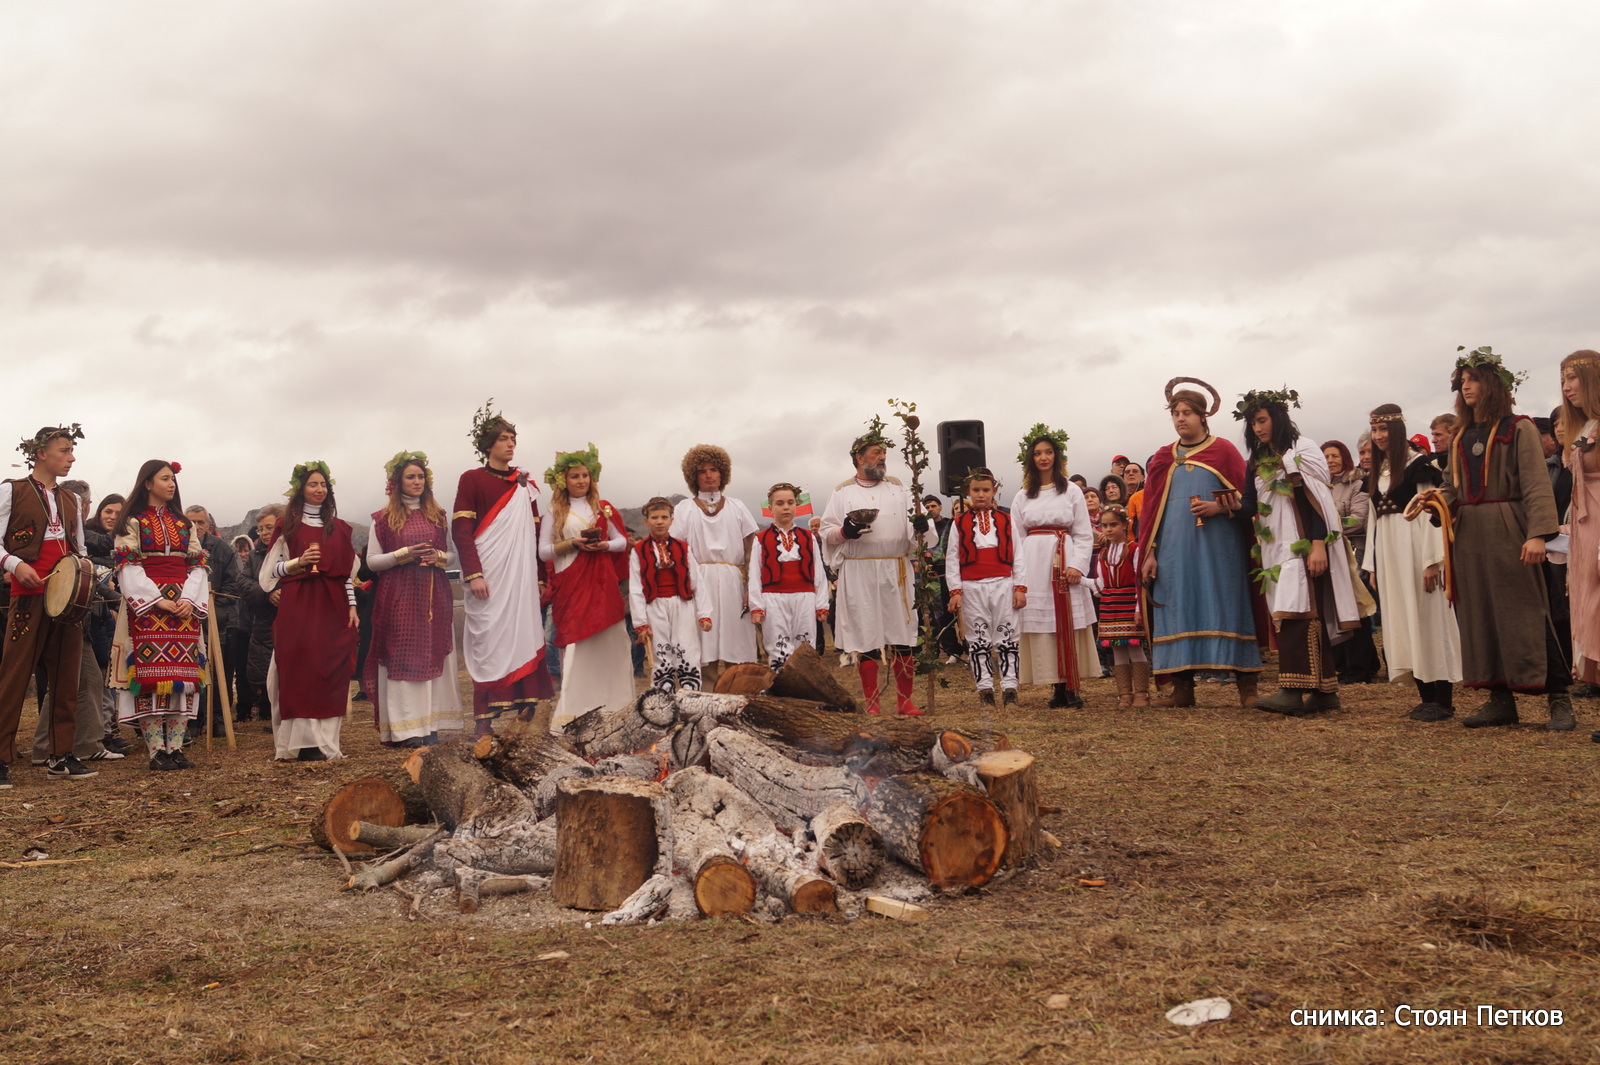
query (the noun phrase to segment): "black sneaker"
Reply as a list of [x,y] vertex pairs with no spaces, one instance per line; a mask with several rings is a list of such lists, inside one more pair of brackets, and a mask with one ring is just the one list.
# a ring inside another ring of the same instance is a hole
[[0,760],[0,790],[8,790],[13,787],[9,775],[8,765],[4,762]]
[[183,750],[170,752],[168,757],[174,768],[182,770],[195,768],[195,763],[188,759]]
[[88,756],[87,761],[114,760],[120,760],[126,757],[125,753],[120,753],[112,750],[109,748],[103,747]]
[[149,767],[152,771],[173,771],[179,768],[174,762],[171,755],[164,751],[158,751],[150,758]]
[[89,769],[72,754],[48,759],[45,767],[46,775],[53,778],[84,779],[98,775],[98,771]]
[[103,747],[107,750],[123,756],[128,755],[132,750],[132,745],[121,737],[115,734],[108,734],[102,740]]

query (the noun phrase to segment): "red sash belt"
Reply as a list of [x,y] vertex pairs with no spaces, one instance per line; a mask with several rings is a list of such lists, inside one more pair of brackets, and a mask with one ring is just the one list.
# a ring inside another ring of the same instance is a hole
[[188,568],[186,556],[181,555],[148,555],[143,558],[140,563],[146,576],[152,581],[158,584],[183,584],[187,578]]
[[1055,547],[1051,562],[1051,588],[1056,624],[1057,673],[1070,690],[1077,690],[1080,681],[1076,651],[1072,640],[1073,624],[1069,585],[1065,578],[1065,546],[1071,530],[1066,526],[1042,525],[1028,529],[1028,536],[1049,535],[1055,537]]

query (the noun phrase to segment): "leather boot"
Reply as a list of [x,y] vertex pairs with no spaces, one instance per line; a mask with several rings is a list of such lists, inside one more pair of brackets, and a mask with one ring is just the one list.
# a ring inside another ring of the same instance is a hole
[[858,671],[865,699],[865,712],[869,714],[879,714],[879,672],[880,662],[875,659],[862,658],[858,664]]
[[1307,694],[1300,715],[1305,716],[1317,713],[1342,709],[1338,692],[1313,691]]
[[981,706],[992,707],[996,705],[994,693],[991,689],[979,692],[979,702]]
[[1569,731],[1574,729],[1575,725],[1570,694],[1565,691],[1548,693],[1549,719],[1546,725],[1547,731]]
[[923,712],[913,702],[913,693],[916,671],[916,660],[908,655],[896,655],[892,661],[892,670],[896,686],[897,704],[897,712],[902,716],[922,716]]
[[1132,663],[1114,663],[1112,669],[1117,695],[1117,708],[1126,709],[1131,707],[1133,690],[1132,673]]
[[1290,715],[1300,714],[1304,708],[1304,692],[1298,689],[1281,688],[1276,692],[1255,700],[1255,708],[1268,712]]
[[1146,661],[1131,663],[1131,707],[1136,708],[1148,708],[1151,704],[1149,689],[1151,676],[1150,663]]
[[1253,672],[1242,672],[1236,672],[1236,685],[1240,707],[1246,709],[1253,708],[1258,705],[1258,687],[1259,675]]
[[1052,687],[1052,695],[1047,705],[1050,708],[1055,709],[1066,708],[1069,704],[1067,687],[1065,683],[1055,683]]
[[1163,685],[1158,678],[1158,694],[1156,702],[1157,707],[1174,708],[1189,708],[1195,706],[1193,672],[1188,670],[1166,675],[1169,684]]
[[1478,711],[1463,720],[1463,726],[1467,728],[1475,728],[1510,725],[1518,723],[1519,719],[1514,695],[1509,689],[1503,688],[1490,689],[1488,699]]

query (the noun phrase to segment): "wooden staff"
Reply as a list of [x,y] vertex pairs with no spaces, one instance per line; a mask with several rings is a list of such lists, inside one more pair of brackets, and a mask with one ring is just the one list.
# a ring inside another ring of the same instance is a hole
[[[221,640],[215,614],[215,594],[208,597],[208,611],[206,623],[211,664],[212,692],[218,693],[228,748],[232,750],[236,749],[232,709],[223,667]],[[206,714],[206,728],[205,739],[207,750],[211,748],[213,709],[208,707]]]

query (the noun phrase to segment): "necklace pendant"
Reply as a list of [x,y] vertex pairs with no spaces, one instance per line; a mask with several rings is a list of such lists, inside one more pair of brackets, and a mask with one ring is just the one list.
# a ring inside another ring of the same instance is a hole
[[1471,450],[1472,454],[1476,457],[1481,457],[1485,451],[1485,444],[1481,441],[1473,443]]

